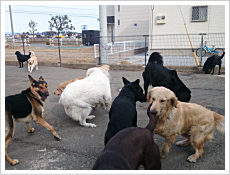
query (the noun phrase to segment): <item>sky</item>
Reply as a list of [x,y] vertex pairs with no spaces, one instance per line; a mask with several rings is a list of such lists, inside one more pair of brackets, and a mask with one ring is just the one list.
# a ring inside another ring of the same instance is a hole
[[[53,5],[51,4],[47,5],[45,1],[41,1],[40,4],[27,3],[24,5],[11,5],[12,15],[13,26],[15,35],[16,33],[29,32],[30,28],[29,23],[31,20],[37,23],[37,27],[36,28],[38,32],[49,31],[49,25],[48,20],[50,22],[51,16],[58,15],[68,15],[69,19],[71,20],[71,24],[75,27],[75,32],[81,32],[82,25],[87,25],[87,30],[99,30],[99,20],[98,22],[99,14],[99,5],[82,5],[82,3],[70,5]],[[4,5],[5,25],[5,32],[11,32],[11,25],[10,18],[9,5]],[[57,4],[53,0],[53,4]]]

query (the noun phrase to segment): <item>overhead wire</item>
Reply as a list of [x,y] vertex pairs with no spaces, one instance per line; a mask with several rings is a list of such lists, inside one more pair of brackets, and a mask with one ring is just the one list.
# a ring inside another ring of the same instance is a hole
[[[12,13],[20,13],[29,14],[33,14],[48,15],[54,15],[58,13],[56,12],[47,12],[33,11],[22,11],[12,10]],[[67,15],[70,16],[86,17],[97,18],[99,17],[93,14],[82,14],[68,13],[62,13]],[[10,11],[4,11],[7,13]],[[60,14],[59,12],[58,14]]]
[[[69,16],[86,17],[93,18],[97,18],[100,16],[97,14],[83,14],[71,13],[49,12],[36,11],[20,10],[12,10],[12,13],[17,13],[32,14],[49,15],[53,15],[64,14]],[[45,8],[43,7],[52,8],[58,8],[65,9],[82,10],[97,11],[99,11],[94,9],[78,8],[65,8],[64,6],[62,7],[45,6],[39,6],[23,5],[18,5],[16,6],[32,7],[40,7]],[[6,10],[5,13],[8,13],[9,11],[10,10]]]

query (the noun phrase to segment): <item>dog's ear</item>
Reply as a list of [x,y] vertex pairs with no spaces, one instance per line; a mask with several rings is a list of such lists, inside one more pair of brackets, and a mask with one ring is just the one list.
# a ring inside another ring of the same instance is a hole
[[31,84],[35,82],[37,82],[37,81],[33,79],[29,74],[28,76],[30,83]]
[[44,81],[44,79],[41,75],[39,78],[39,81]]
[[124,85],[126,85],[130,83],[130,81],[129,81],[124,77],[122,77]]
[[137,79],[134,83],[139,85],[140,81],[140,79]]
[[66,87],[65,85],[64,87],[63,83],[60,88],[61,92],[63,92]]
[[154,89],[150,89],[149,91],[148,89],[147,97],[146,97],[148,104],[151,104],[152,102],[151,94],[153,90]]
[[171,105],[175,107],[176,109],[177,107],[177,105],[178,101],[176,97],[177,96],[175,96],[171,98]]

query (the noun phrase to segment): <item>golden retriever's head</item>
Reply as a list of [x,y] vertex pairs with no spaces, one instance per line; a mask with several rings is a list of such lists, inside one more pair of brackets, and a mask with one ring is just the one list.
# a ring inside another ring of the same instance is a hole
[[30,59],[27,60],[29,65],[33,65],[34,64],[34,60],[30,58]]
[[150,108],[150,111],[154,112],[159,118],[167,117],[170,112],[173,108],[177,108],[177,102],[178,102],[176,97],[174,93],[170,90],[164,87],[155,87],[151,89],[148,92],[147,96],[147,100],[149,105],[152,104]]
[[109,72],[110,66],[108,65],[102,65],[100,68],[105,75],[109,78],[110,78],[110,76]]
[[56,95],[61,95],[61,94],[64,90],[66,86],[65,87],[64,83],[62,83],[58,85],[56,91],[53,93]]

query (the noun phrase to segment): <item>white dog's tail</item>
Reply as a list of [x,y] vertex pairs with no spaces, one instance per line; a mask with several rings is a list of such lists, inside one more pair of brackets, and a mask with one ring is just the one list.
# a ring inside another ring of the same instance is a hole
[[32,51],[28,51],[31,53],[31,57],[36,55],[35,54],[33,51]]
[[223,135],[225,132],[225,117],[214,112],[214,118],[217,125],[217,127],[216,127],[218,131],[222,133]]

